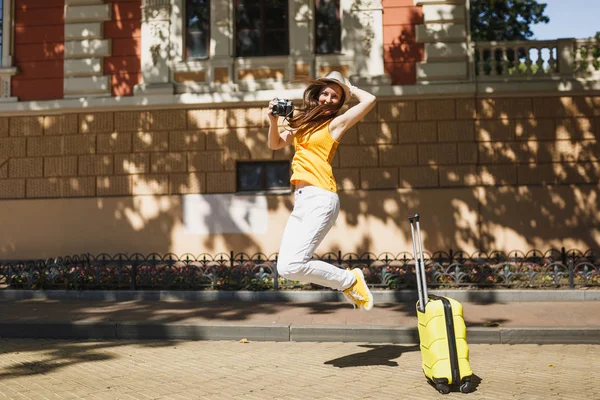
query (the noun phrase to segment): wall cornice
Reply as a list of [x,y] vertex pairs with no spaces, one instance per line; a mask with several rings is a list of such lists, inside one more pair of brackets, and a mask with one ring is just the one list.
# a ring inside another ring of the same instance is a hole
[[[301,100],[303,88],[288,88],[279,90],[261,90],[253,92],[229,91],[206,93],[186,93],[169,95],[131,96],[70,99],[58,100],[0,103],[0,116],[7,116],[41,114],[60,114],[76,112],[133,110],[143,108],[184,108],[201,107],[214,108],[218,105],[223,107],[236,106],[253,106],[265,104],[275,97]],[[461,98],[517,97],[586,96],[600,96],[600,82],[579,80],[559,80],[540,82],[491,82],[395,86],[386,85],[364,87],[377,96],[379,101],[390,100],[434,99],[442,97]]]

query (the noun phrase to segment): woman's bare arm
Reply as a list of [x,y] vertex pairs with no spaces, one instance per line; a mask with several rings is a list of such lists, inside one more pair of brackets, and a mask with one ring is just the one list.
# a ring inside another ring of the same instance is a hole
[[334,118],[331,122],[329,126],[330,133],[333,139],[339,142],[345,132],[365,117],[372,109],[375,105],[376,101],[376,97],[362,89],[352,86],[351,89],[351,96],[358,98],[359,103],[350,108],[344,113]]
[[292,132],[286,130],[279,133],[278,122],[279,117],[272,114],[272,109],[275,102],[271,101],[269,104],[267,111],[267,116],[269,120],[268,143],[268,147],[273,150],[277,150],[282,148],[293,143],[293,136]]

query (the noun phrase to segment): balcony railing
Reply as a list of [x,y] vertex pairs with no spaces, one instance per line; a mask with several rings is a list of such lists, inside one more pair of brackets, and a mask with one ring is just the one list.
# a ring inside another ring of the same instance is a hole
[[478,42],[473,43],[474,69],[476,79],[482,81],[510,81],[533,80],[548,80],[570,78],[596,79],[600,78],[600,39],[560,39],[549,41]]

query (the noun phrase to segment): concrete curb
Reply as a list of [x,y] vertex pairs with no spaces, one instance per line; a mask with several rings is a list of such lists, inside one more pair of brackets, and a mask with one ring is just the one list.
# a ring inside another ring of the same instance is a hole
[[[0,338],[73,339],[168,340],[236,340],[246,339],[250,341],[303,342],[357,342],[407,344],[418,344],[418,332],[416,327],[340,325],[250,324],[221,323],[199,324],[170,324],[126,322],[99,322],[95,323],[69,322],[4,321],[0,323]],[[557,328],[535,327],[489,327],[469,327],[468,332],[468,342],[474,344],[600,344],[600,327],[563,327]]]
[[[317,291],[190,291],[107,291],[15,290],[5,289],[0,291],[0,300],[74,300],[107,301],[193,301],[201,302],[218,301],[295,302],[299,303],[308,302],[346,302],[341,292],[327,290]],[[600,301],[600,290],[516,290],[430,290],[431,294],[450,297],[460,302],[486,303],[536,302]],[[414,303],[418,300],[416,290],[387,291],[383,290],[374,290],[373,295],[376,303]]]

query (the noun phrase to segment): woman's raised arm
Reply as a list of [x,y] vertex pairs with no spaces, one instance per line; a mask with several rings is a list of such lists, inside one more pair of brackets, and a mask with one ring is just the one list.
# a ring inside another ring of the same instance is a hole
[[361,89],[351,85],[350,90],[350,95],[357,98],[359,102],[350,108],[344,113],[334,118],[329,125],[330,133],[333,139],[339,142],[345,132],[365,117],[372,109],[375,106],[376,100],[375,96]]

